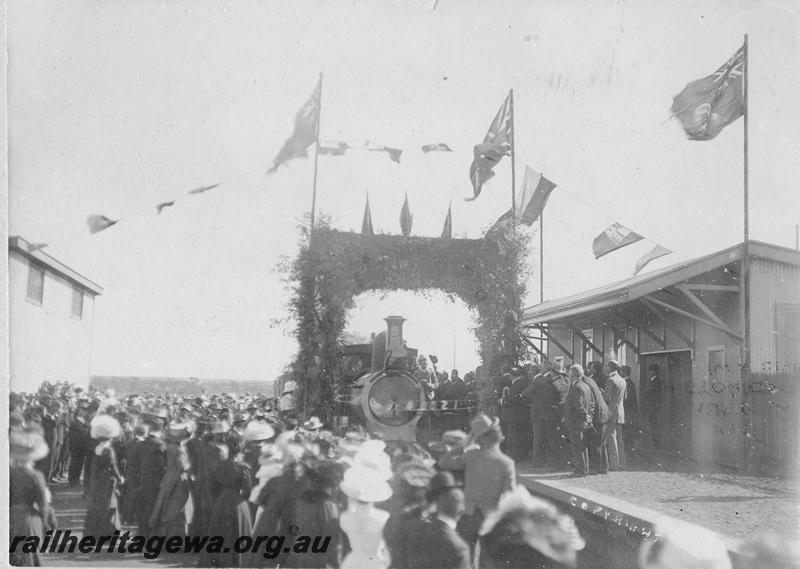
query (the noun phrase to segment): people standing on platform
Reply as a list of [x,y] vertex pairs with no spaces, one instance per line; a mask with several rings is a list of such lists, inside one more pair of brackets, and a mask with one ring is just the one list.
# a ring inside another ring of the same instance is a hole
[[92,450],[95,456],[92,461],[92,470],[88,494],[89,500],[84,526],[84,534],[96,537],[109,536],[121,527],[118,515],[118,503],[119,488],[125,481],[118,464],[117,455],[112,442],[123,434],[120,424],[113,416],[102,413],[96,415],[92,420],[90,427],[91,438],[98,443]]
[[153,530],[154,535],[175,536],[183,537],[187,535],[189,523],[191,524],[194,511],[194,502],[192,498],[192,482],[190,476],[190,463],[185,444],[191,434],[191,428],[189,424],[169,424],[164,437],[166,445],[166,465],[165,472],[160,484],[158,493],[153,510],[150,515],[149,525]]
[[[51,502],[51,496],[43,474],[34,468],[34,463],[47,455],[49,450],[43,436],[39,430],[23,426],[9,431],[9,505],[8,532],[9,538],[28,536],[44,539],[46,530],[55,530],[56,521]],[[41,566],[39,555],[35,548],[33,552],[24,552],[18,548],[9,555],[9,563],[13,566]]]
[[554,396],[549,380],[538,365],[532,365],[526,370],[526,374],[531,378],[528,386],[522,393],[523,399],[529,404],[533,443],[532,459],[534,468],[540,468],[548,466],[552,452],[549,438],[550,432],[547,427],[548,411],[553,402]]
[[661,402],[664,390],[664,384],[660,374],[660,367],[656,364],[651,364],[647,368],[641,388],[642,404],[642,414],[639,418],[644,418],[648,427],[649,440],[655,449],[661,449],[663,439],[661,431],[661,423],[660,418],[662,413]]
[[522,395],[530,385],[532,378],[520,370],[515,368],[512,372],[512,381],[504,402],[506,423],[507,422],[506,432],[508,440],[508,454],[517,462],[525,460],[529,456],[531,448],[530,440],[531,424],[531,419],[529,407]]
[[147,436],[137,448],[139,475],[138,487],[133,490],[135,497],[136,518],[139,535],[150,536],[153,529],[150,525],[150,519],[158,494],[160,486],[166,467],[166,445],[163,439],[162,424],[162,418],[167,417],[164,409],[146,411],[142,417],[144,422],[147,426]]
[[607,474],[609,467],[606,446],[607,426],[610,416],[610,412],[604,398],[602,391],[591,377],[584,375],[581,379],[590,389],[592,397],[593,416],[592,421],[592,426],[587,432],[586,440],[589,453],[590,473]]
[[434,476],[430,482],[429,499],[436,509],[430,520],[419,519],[414,522],[409,531],[406,562],[402,566],[411,569],[468,569],[472,566],[470,546],[458,532],[457,527],[459,520],[464,513],[465,503],[464,491],[449,471],[441,471]]
[[620,369],[620,374],[626,382],[626,388],[624,400],[625,423],[623,427],[623,438],[626,455],[626,459],[633,454],[639,434],[639,407],[636,387],[631,377],[631,370],[630,366],[624,365]]
[[590,469],[587,442],[588,432],[592,427],[594,413],[592,392],[589,387],[582,379],[584,374],[582,366],[575,364],[569,368],[568,374],[570,385],[564,409],[564,421],[567,427],[572,460],[572,467],[574,476],[585,476],[590,473]]
[[617,470],[624,469],[626,465],[626,460],[624,444],[624,436],[622,432],[623,425],[625,424],[624,401],[626,385],[624,379],[619,375],[620,363],[612,359],[606,363],[608,372],[604,397],[609,408],[610,416],[607,423],[606,446],[610,470]]
[[464,470],[465,513],[458,525],[458,531],[474,551],[478,538],[478,532],[485,517],[495,509],[502,495],[514,488],[516,478],[515,463],[499,449],[503,436],[497,419],[490,419],[486,414],[479,414],[470,423],[471,438],[478,446],[467,450],[461,446],[452,449],[439,458],[439,466],[444,469],[453,470]]
[[84,471],[84,467],[91,442],[89,422],[89,400],[81,400],[78,403],[74,419],[71,424],[69,431],[69,445],[70,453],[69,476],[69,484],[72,486],[79,486],[81,479],[81,475]]

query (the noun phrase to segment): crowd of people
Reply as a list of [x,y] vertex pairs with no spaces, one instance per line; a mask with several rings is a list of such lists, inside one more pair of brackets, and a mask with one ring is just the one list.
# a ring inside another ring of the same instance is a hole
[[[56,482],[82,488],[86,511],[83,535],[102,537],[128,527],[138,536],[219,536],[229,545],[243,536],[279,538],[286,547],[238,552],[234,547],[202,552],[194,562],[202,567],[317,567],[351,569],[575,568],[585,543],[571,517],[516,484],[516,462],[501,449],[509,442],[513,454],[519,441],[505,439],[500,419],[476,413],[465,430],[450,430],[426,447],[414,442],[386,441],[356,425],[338,431],[315,417],[303,421],[278,411],[275,400],[261,395],[205,394],[197,397],[162,394],[133,395],[118,399],[109,391],[84,391],[68,384],[43,384],[36,394],[10,394],[10,536],[42,536],[58,526],[50,488]],[[565,396],[558,403],[578,473],[589,472],[590,448],[600,452],[599,442],[586,441],[598,415],[625,425],[617,410],[596,411],[607,396],[575,365],[569,369]],[[563,375],[529,367],[530,384],[520,390],[518,377],[500,389],[505,428],[514,428],[506,410],[514,396],[535,400],[543,382],[563,388]],[[697,559],[697,552],[687,551],[679,538],[642,549],[641,568],[682,567],[675,559]],[[24,548],[11,554],[12,565],[40,565],[44,556]],[[714,550],[714,567],[730,568],[725,547],[702,547],[703,555]],[[611,363],[604,393],[625,384]],[[542,456],[560,452],[547,433],[543,435]],[[548,405],[541,419],[548,428],[557,417]],[[615,399],[624,400],[624,387]]]

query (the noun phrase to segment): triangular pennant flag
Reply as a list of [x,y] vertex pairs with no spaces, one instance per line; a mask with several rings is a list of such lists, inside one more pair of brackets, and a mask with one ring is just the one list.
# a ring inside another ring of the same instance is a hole
[[541,174],[526,166],[521,190],[517,195],[517,202],[515,205],[515,216],[518,221],[527,225],[532,225],[541,215],[551,192],[557,186]]
[[658,244],[656,246],[636,261],[634,275],[638,274],[644,267],[652,261],[658,258],[671,254],[672,251]]
[[321,87],[321,76],[318,84],[307,101],[296,114],[294,132],[285,143],[273,161],[273,166],[267,171],[271,174],[282,164],[291,159],[299,157],[307,157],[307,148],[317,140],[317,130],[319,118]]
[[425,153],[433,152],[437,151],[452,152],[452,150],[447,144],[443,143],[436,143],[434,144],[428,144],[422,146],[422,152]]
[[617,222],[615,222],[607,228],[597,237],[593,240],[593,253],[597,259],[611,252],[636,242],[643,239],[643,237]]
[[173,199],[172,201],[168,201],[159,203],[156,207],[157,209],[157,215],[161,214],[164,208],[173,206],[175,202]]
[[120,220],[113,220],[105,216],[96,214],[87,216],[87,223],[90,233],[94,234],[102,231],[116,224]]
[[363,216],[361,234],[364,235],[374,235],[373,226],[372,224],[371,213],[368,194],[367,199]]
[[511,96],[510,92],[491,124],[482,144],[474,146],[474,159],[470,169],[470,178],[473,188],[474,196],[466,200],[471,201],[476,199],[480,194],[483,185],[494,175],[491,170],[500,160],[504,156],[510,153],[512,136],[511,127],[512,121]]
[[447,215],[445,220],[441,237],[444,239],[452,239],[452,215],[451,211],[452,207],[452,204],[450,204]]
[[343,156],[350,147],[347,143],[343,142],[326,142],[321,144],[318,150],[320,155]]
[[691,82],[675,97],[671,108],[672,114],[680,120],[689,140],[709,140],[715,138],[721,130],[744,114],[746,109],[743,91],[743,78],[746,53],[744,44],[731,58],[711,75]]
[[413,221],[413,216],[410,211],[407,195],[406,193],[404,202],[401,211],[400,220],[401,230],[404,236],[409,236],[411,232]]
[[370,151],[374,151],[385,152],[389,155],[390,159],[394,162],[399,163],[403,150],[389,147],[385,146],[380,146],[382,147],[369,148]]
[[211,185],[203,186],[190,190],[188,193],[193,195],[196,194],[200,194],[211,190],[216,188],[221,184],[219,183]]

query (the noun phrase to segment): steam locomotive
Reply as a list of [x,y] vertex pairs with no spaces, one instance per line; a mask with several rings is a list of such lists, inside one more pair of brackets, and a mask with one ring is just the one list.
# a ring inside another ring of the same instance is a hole
[[[370,432],[381,434],[385,440],[416,441],[421,428],[428,430],[435,429],[442,413],[456,413],[466,416],[473,407],[462,402],[463,410],[440,410],[434,414],[427,411],[444,408],[448,402],[428,402],[422,381],[412,372],[416,367],[418,350],[407,347],[403,339],[403,324],[406,320],[400,316],[387,316],[387,329],[375,335],[371,344],[345,346],[342,351],[343,379],[338,400],[341,401],[339,423],[343,425],[361,424]],[[424,413],[427,419],[419,425]]]

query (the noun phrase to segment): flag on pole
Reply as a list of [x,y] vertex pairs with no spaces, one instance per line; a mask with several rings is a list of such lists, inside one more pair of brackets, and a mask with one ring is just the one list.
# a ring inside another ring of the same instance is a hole
[[617,222],[615,222],[608,227],[597,237],[593,240],[593,253],[597,259],[611,252],[636,242],[643,239],[643,237]]
[[428,144],[422,146],[422,152],[427,153],[431,152],[438,151],[452,152],[452,150],[447,144],[443,143],[436,143],[434,144]]
[[406,193],[404,202],[401,210],[400,221],[401,229],[404,236],[408,236],[410,235],[413,222],[413,216],[410,211],[407,195]]
[[90,233],[94,234],[102,231],[116,224],[120,220],[113,220],[105,216],[101,215],[89,215],[87,218],[87,223]]
[[296,114],[294,131],[290,138],[286,140],[283,146],[273,161],[273,166],[267,171],[270,173],[275,172],[280,165],[291,159],[299,157],[306,157],[308,147],[316,141],[320,107],[321,85],[321,76],[318,84],[307,101]]
[[451,215],[452,202],[449,206],[446,218],[444,223],[443,230],[441,236],[444,239],[452,239],[452,213]]
[[636,261],[634,275],[638,274],[647,264],[656,259],[672,253],[672,251],[658,244],[656,246]]
[[555,189],[556,185],[541,174],[526,166],[521,191],[516,195],[517,201],[515,205],[515,215],[518,222],[528,225],[532,225],[541,215],[551,192]]
[[368,194],[367,198],[363,217],[362,224],[361,235],[374,235],[373,226],[372,224],[371,213]]
[[672,114],[680,120],[689,139],[694,140],[709,140],[715,138],[721,130],[744,114],[746,108],[743,91],[745,48],[743,44],[731,58],[711,75],[691,82],[674,98],[671,110]]
[[472,183],[474,195],[466,201],[472,201],[478,197],[484,184],[494,176],[493,169],[503,156],[510,154],[512,134],[511,129],[512,122],[511,97],[510,91],[491,124],[482,144],[476,145],[474,149],[474,159],[470,168],[470,179]]

